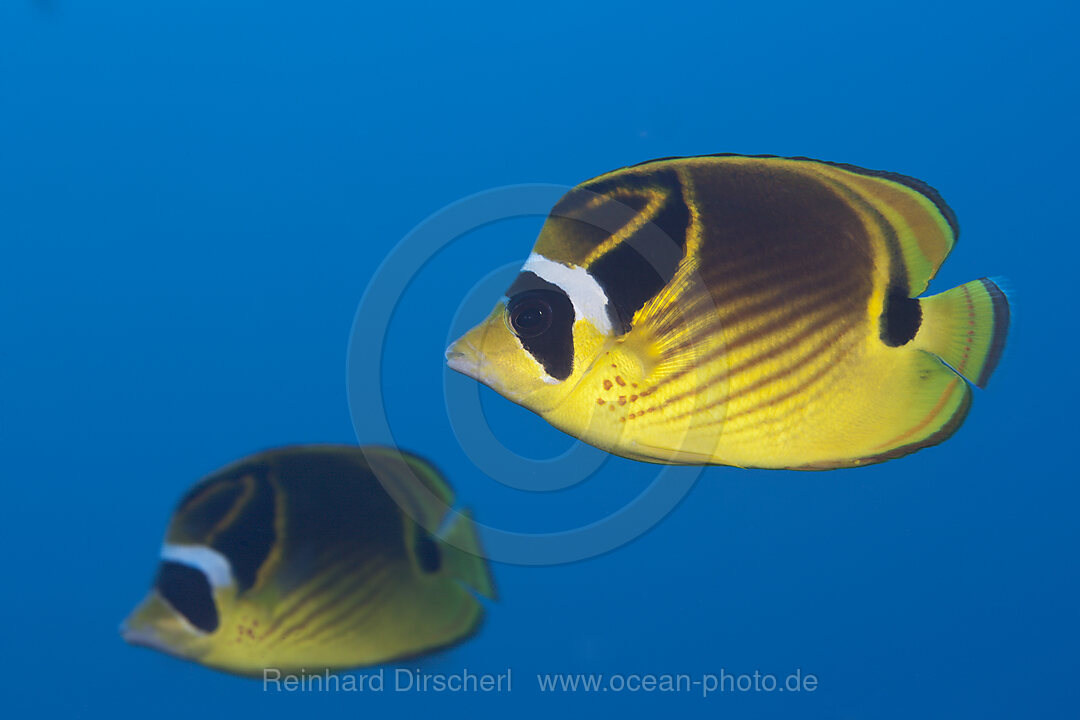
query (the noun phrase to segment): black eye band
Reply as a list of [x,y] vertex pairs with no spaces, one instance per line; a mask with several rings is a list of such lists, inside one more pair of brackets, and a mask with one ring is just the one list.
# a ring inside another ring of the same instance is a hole
[[509,328],[518,338],[524,348],[541,364],[548,375],[558,380],[566,380],[572,374],[574,353],[573,330],[575,315],[572,303],[562,289],[530,272],[522,272],[507,292],[506,321]]
[[211,586],[205,574],[201,571],[183,564],[164,560],[160,565],[155,584],[158,592],[174,609],[185,617],[193,626],[206,633],[212,633],[218,628],[219,620],[216,606],[213,599]]

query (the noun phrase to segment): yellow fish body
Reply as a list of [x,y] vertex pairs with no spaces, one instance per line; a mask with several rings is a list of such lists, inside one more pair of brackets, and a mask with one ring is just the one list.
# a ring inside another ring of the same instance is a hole
[[258,676],[266,667],[285,672],[365,666],[431,651],[458,642],[473,633],[483,618],[483,609],[472,590],[493,598],[493,587],[468,515],[457,515],[438,537],[422,527],[437,527],[454,497],[433,467],[416,457],[381,448],[338,446],[303,446],[264,452],[227,467],[197,484],[182,500],[170,522],[154,587],[121,628],[126,640],[225,671]]
[[955,243],[957,228],[953,213],[933,189],[912,177],[807,159],[723,155],[655,160],[602,175],[569,191],[552,210],[520,275],[489,317],[447,349],[448,364],[543,417],[555,427],[614,454],[653,462],[770,468],[819,469],[859,466],[905,455],[948,438],[962,423],[972,400],[968,382],[984,387],[1003,350],[1009,322],[1009,305],[1000,287],[985,277],[937,295],[920,297]]

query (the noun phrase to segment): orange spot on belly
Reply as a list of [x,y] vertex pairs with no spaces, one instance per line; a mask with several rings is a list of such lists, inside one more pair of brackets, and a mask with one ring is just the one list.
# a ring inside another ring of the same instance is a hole
[[603,386],[604,390],[610,390],[613,386],[611,381],[606,379],[603,382]]

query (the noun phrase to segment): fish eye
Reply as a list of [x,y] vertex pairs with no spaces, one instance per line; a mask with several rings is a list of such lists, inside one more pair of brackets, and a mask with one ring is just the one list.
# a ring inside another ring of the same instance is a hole
[[548,291],[531,291],[518,294],[511,298],[507,305],[507,317],[510,328],[519,338],[534,338],[544,333],[552,326],[553,318],[552,303],[544,296],[552,293]]

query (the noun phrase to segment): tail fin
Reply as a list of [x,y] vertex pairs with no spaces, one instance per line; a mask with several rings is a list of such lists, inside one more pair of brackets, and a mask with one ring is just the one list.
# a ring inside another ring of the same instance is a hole
[[922,322],[914,341],[915,347],[934,354],[966,379],[981,388],[985,387],[1000,358],[1005,345],[1010,319],[1009,303],[1005,294],[993,280],[982,278],[930,297],[920,298]]
[[496,593],[488,562],[484,556],[473,522],[471,512],[467,510],[460,510],[453,514],[450,523],[440,535],[443,542],[442,547],[446,564],[451,574],[460,581],[480,594],[492,600],[496,599]]

